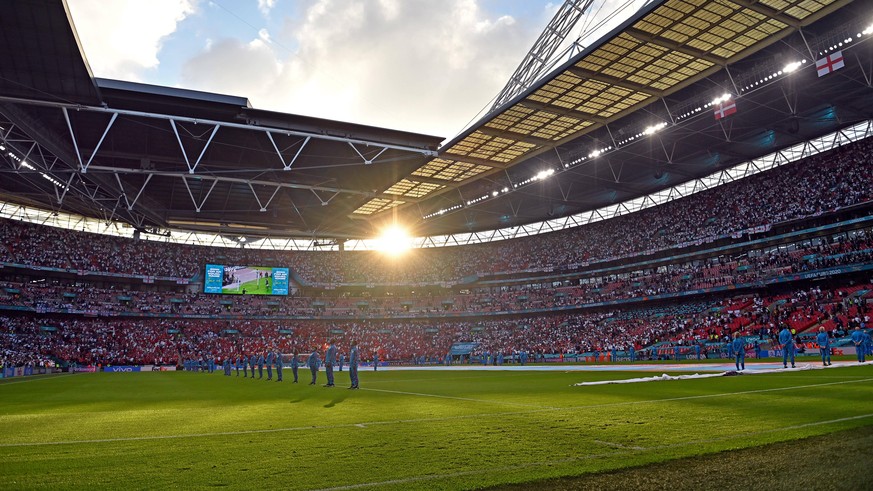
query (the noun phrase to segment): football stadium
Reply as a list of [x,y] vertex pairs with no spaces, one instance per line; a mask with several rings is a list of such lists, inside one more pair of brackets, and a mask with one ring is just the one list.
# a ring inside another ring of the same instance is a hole
[[651,0],[585,43],[574,38],[608,2],[568,0],[553,6],[554,14],[495,99],[462,131],[449,139],[405,129],[403,119],[385,127],[256,108],[244,94],[228,94],[94,76],[66,0],[4,1],[0,27],[0,489],[474,489],[873,489],[873,377],[870,315],[873,308],[873,3],[860,0]]

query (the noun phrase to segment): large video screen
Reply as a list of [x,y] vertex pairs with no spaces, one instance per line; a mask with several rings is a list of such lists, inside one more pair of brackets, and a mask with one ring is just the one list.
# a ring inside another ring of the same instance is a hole
[[242,295],[288,295],[289,289],[288,283],[289,269],[284,268],[242,266],[235,266],[207,264],[205,271],[204,289],[205,293]]

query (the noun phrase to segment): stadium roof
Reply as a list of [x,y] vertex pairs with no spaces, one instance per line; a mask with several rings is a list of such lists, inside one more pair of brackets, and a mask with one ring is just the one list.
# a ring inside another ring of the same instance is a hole
[[[655,2],[442,147],[438,137],[253,109],[246,98],[93,78],[63,1],[30,0],[11,3],[0,17],[0,138],[16,157],[5,154],[0,199],[90,216],[125,221],[141,229],[179,228],[241,235],[354,238],[372,236],[384,222],[396,220],[411,225],[419,236],[500,228],[593,209],[662,189],[873,116],[870,64],[873,55],[869,36],[854,38],[873,21],[873,8],[848,0],[669,0]],[[845,39],[846,68],[828,77],[817,78],[813,64],[820,53]],[[734,95],[738,113],[716,122],[709,101],[725,92]],[[783,69],[789,62],[807,60],[793,74]]]

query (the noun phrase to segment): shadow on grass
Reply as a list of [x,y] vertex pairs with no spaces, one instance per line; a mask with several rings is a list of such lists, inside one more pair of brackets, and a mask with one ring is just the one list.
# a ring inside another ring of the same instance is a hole
[[331,408],[335,406],[337,404],[342,402],[348,397],[348,393],[346,392],[338,392],[334,398],[328,403],[323,406],[326,408]]

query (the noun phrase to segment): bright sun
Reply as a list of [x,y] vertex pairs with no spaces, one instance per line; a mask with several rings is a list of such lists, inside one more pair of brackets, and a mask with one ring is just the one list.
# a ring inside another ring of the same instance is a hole
[[382,231],[381,235],[377,239],[377,248],[382,251],[389,254],[398,255],[403,253],[411,247],[411,238],[406,230],[396,225],[394,225]]

